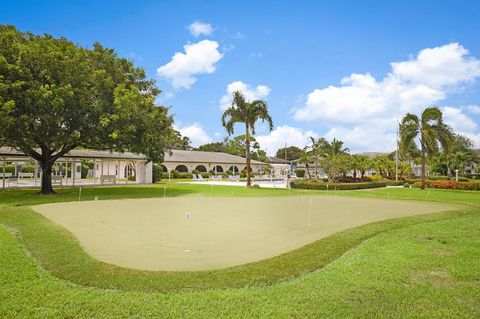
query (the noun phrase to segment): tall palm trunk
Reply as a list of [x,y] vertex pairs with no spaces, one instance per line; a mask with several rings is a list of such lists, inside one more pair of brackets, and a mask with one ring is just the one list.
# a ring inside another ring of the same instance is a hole
[[250,138],[249,127],[250,126],[246,125],[246,154],[247,178],[247,187],[251,187],[251,163],[250,144]]
[[421,188],[422,190],[425,189],[425,179],[426,153],[425,146],[422,138],[421,145]]
[[451,166],[450,156],[448,154],[446,158],[447,166],[447,175],[450,180],[452,177],[452,171],[450,166]]

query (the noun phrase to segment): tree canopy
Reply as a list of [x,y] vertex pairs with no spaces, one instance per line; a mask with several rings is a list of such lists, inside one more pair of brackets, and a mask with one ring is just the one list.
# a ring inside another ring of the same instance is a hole
[[285,148],[282,148],[278,149],[276,153],[275,157],[283,159],[285,159],[285,150],[286,152],[286,160],[291,161],[296,160],[300,158],[303,150],[295,146],[290,146]]
[[135,67],[129,60],[119,57],[115,51],[96,43],[89,49],[76,45],[64,38],[55,38],[49,35],[36,35],[17,31],[14,26],[0,26],[0,117],[2,121],[0,132],[0,141],[23,152],[38,161],[42,169],[42,193],[49,193],[53,191],[51,184],[51,169],[56,160],[71,150],[79,147],[144,153],[149,159],[161,161],[169,140],[176,134],[172,127],[173,119],[168,113],[168,108],[155,105],[155,100],[160,92],[153,80],[147,79],[143,69]]

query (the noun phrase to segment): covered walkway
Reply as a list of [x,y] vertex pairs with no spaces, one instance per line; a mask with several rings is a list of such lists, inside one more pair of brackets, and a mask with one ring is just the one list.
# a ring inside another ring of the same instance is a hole
[[[148,162],[144,155],[127,152],[122,153],[118,152],[87,150],[73,150],[59,158],[54,166],[52,176],[52,181],[53,187],[78,186],[87,186],[111,184],[145,184],[152,183],[152,163]],[[12,148],[6,147],[0,147],[0,180],[2,189],[13,188],[36,188],[41,186],[41,170],[37,162],[27,155]]]

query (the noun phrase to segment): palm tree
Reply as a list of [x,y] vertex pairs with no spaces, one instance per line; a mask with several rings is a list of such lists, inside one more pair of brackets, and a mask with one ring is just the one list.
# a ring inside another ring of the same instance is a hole
[[266,121],[269,126],[269,130],[272,131],[273,127],[273,122],[268,110],[267,102],[262,100],[255,100],[251,102],[247,102],[245,96],[239,91],[233,92],[233,98],[232,105],[223,112],[222,119],[222,124],[226,129],[229,135],[233,134],[234,130],[234,123],[245,123],[246,147],[247,184],[247,188],[251,186],[251,165],[250,142],[251,135],[255,135],[255,125],[258,120]]
[[402,120],[400,127],[400,144],[404,146],[411,144],[417,138],[419,137],[421,153],[421,188],[425,189],[425,173],[426,155],[432,155],[438,151],[440,141],[444,138],[447,127],[444,123],[442,113],[438,107],[427,107],[422,113],[420,118],[408,112]]
[[343,147],[344,142],[336,139],[335,137],[331,142],[325,141],[322,146],[323,150],[323,156],[326,157],[335,157],[339,155],[346,154],[349,152],[349,149]]
[[308,151],[308,147],[306,146],[302,149],[301,154],[301,155],[299,159],[300,163],[306,164],[305,165],[308,177],[309,178],[311,178],[311,175],[309,169],[309,165],[312,160],[311,152]]
[[367,171],[372,168],[372,161],[368,156],[364,155],[359,155],[357,154],[355,158],[356,164],[357,165],[361,175],[362,180],[365,176],[366,172]]
[[452,176],[452,166],[459,168],[452,162],[456,159],[457,163],[459,159],[464,158],[464,163],[465,163],[473,159],[473,151],[472,153],[473,142],[467,137],[459,134],[455,134],[449,126],[445,125],[445,128],[441,137],[440,138],[440,142],[442,146],[446,162],[447,175],[450,179]]
[[349,149],[343,147],[343,142],[334,138],[331,143],[325,140],[321,141],[320,150],[320,156],[323,158],[321,162],[321,167],[324,173],[325,173],[330,177],[328,178],[334,180],[338,179],[340,174],[345,172],[346,164],[346,158],[344,158],[344,155],[348,155]]
[[310,139],[312,143],[312,152],[313,158],[315,162],[315,175],[319,174],[318,173],[318,164],[322,155],[322,151],[324,147],[327,142],[323,137],[316,140],[315,139],[314,137],[310,137]]

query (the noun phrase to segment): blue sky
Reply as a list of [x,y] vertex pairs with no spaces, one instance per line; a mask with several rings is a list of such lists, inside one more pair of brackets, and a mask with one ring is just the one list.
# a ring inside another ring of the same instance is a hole
[[[423,1],[244,1],[239,2],[211,1],[0,1],[0,23],[16,25],[20,30],[63,36],[83,46],[91,46],[96,41],[113,48],[122,56],[132,59],[136,65],[144,68],[150,78],[154,78],[163,92],[158,102],[172,107],[177,127],[196,144],[223,139],[226,134],[220,123],[222,109],[229,101],[230,92],[236,89],[245,91],[248,97],[267,99],[276,127],[272,133],[260,124],[257,138],[270,154],[284,144],[301,146],[307,143],[309,135],[341,138],[354,151],[387,151],[394,148],[396,120],[407,111],[418,114],[426,106],[437,105],[443,108],[447,122],[458,131],[470,137],[480,148],[480,18],[480,1]],[[244,132],[238,126],[238,135]]]

